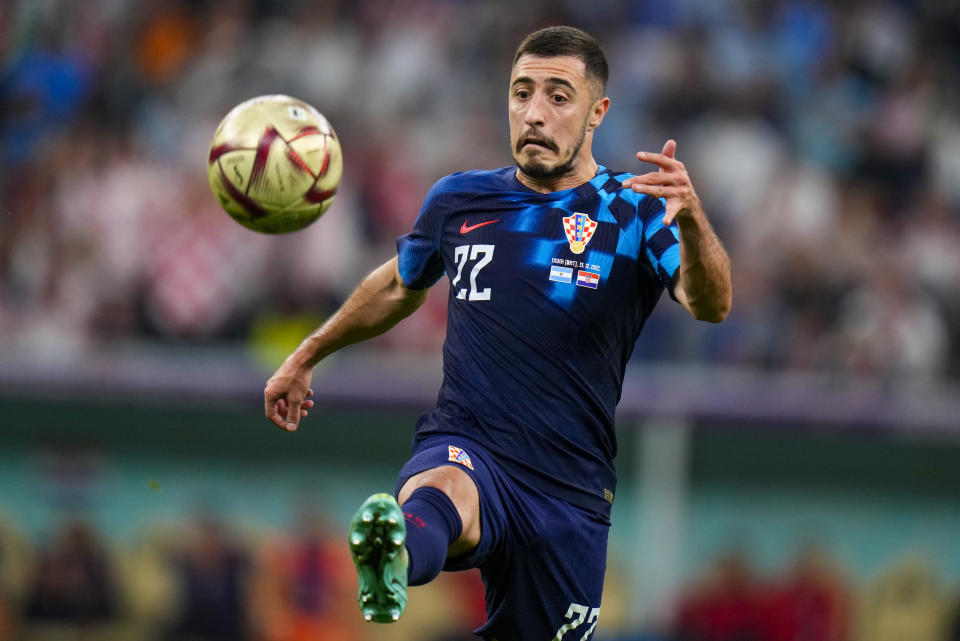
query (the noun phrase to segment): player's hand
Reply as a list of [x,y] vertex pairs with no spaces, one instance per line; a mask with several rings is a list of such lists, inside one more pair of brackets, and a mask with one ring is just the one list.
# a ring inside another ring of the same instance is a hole
[[659,171],[628,178],[621,184],[625,188],[630,188],[637,192],[664,199],[665,205],[664,225],[670,225],[676,218],[702,212],[702,206],[693,188],[692,183],[683,163],[675,159],[677,143],[672,138],[665,143],[661,153],[637,152],[637,159],[659,166]]
[[308,416],[308,410],[314,406],[314,401],[309,398],[313,396],[313,390],[309,388],[312,377],[312,368],[306,369],[295,366],[288,361],[281,366],[277,371],[267,382],[264,392],[266,417],[278,427],[291,432],[297,429],[300,419]]

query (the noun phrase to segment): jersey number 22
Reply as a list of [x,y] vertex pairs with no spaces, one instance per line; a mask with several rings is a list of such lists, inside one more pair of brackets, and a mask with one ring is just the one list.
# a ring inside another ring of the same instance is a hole
[[457,267],[457,272],[450,285],[456,290],[462,278],[465,266],[469,261],[476,261],[469,273],[469,292],[464,286],[458,289],[456,298],[460,300],[482,301],[491,299],[491,287],[478,289],[477,278],[481,270],[492,261],[495,246],[488,244],[478,244],[476,245],[463,245],[455,247],[454,256]]

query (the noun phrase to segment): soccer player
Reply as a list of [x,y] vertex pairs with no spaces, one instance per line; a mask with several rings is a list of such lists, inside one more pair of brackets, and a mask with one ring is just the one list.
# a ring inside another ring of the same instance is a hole
[[517,166],[452,174],[439,180],[427,195],[412,232],[397,239],[398,255],[368,275],[339,310],[292,353],[265,386],[265,413],[276,426],[293,432],[310,407],[312,371],[319,361],[339,348],[383,333],[423,304],[428,289],[446,273],[450,283],[447,334],[443,350],[443,380],[436,407],[419,417],[411,457],[400,471],[394,495],[375,494],[360,506],[350,525],[350,547],[358,571],[360,606],[367,620],[390,622],[402,614],[408,586],[430,582],[440,571],[479,567],[484,581],[488,619],[477,635],[501,641],[587,640],[596,625],[600,607],[610,515],[616,487],[614,413],[633,344],[664,289],[697,319],[719,323],[727,314],[732,298],[728,258],[712,229],[671,139],[659,153],[639,152],[636,157],[658,168],[641,176],[613,171],[595,162],[591,150],[594,133],[608,111],[606,58],[594,38],[576,28],[552,27],[529,34],[516,51],[509,81],[508,104],[511,152]]

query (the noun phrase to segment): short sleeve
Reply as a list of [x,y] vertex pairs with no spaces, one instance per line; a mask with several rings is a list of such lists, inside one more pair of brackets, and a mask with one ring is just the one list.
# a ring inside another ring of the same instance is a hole
[[398,264],[398,271],[405,285],[411,289],[425,289],[435,284],[444,273],[444,267],[440,249],[440,237],[443,223],[450,208],[449,176],[435,183],[426,196],[412,231],[397,238]]
[[663,217],[665,213],[665,207],[662,199],[646,197],[639,204],[639,213],[642,219],[642,245],[646,258],[657,275],[659,279],[672,295],[673,279],[680,265],[679,232],[675,219],[668,227],[663,224]]

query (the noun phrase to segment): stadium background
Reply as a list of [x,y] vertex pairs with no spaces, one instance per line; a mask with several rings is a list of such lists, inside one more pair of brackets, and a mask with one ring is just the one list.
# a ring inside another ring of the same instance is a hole
[[[425,308],[384,337],[334,356],[317,371],[319,406],[296,436],[279,432],[261,417],[262,384],[283,355],[343,300],[360,276],[393,253],[395,237],[408,229],[432,180],[453,170],[507,165],[505,83],[514,46],[531,29],[562,22],[579,26],[599,37],[610,57],[612,110],[597,135],[595,154],[605,165],[637,171],[633,153],[673,137],[734,263],[735,309],[721,326],[696,324],[668,300],[655,311],[636,349],[618,416],[621,447],[607,590],[595,639],[713,641],[935,641],[960,638],[960,438],[960,7],[949,1],[682,0],[330,2],[246,0],[11,0],[0,9],[0,639],[427,639],[463,639],[482,615],[476,574],[444,575],[437,584],[413,590],[409,613],[394,627],[361,626],[353,601],[354,580],[341,538],[353,505],[369,493],[389,488],[408,450],[413,420],[436,394],[446,291],[436,286]],[[231,222],[208,193],[203,160],[215,125],[233,103],[274,91],[302,97],[330,117],[345,149],[345,177],[336,202],[319,224],[290,237],[260,237]]]

